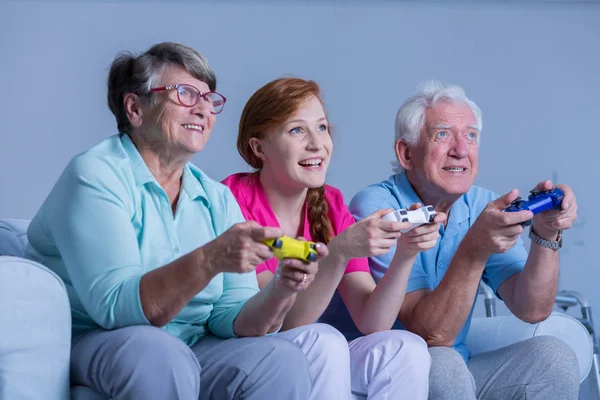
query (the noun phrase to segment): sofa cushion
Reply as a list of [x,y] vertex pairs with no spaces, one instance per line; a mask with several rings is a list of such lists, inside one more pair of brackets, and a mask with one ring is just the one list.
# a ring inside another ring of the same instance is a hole
[[71,315],[68,297],[64,284],[56,274],[40,264],[19,257],[0,256],[0,399],[67,399],[69,390],[69,362],[71,338]]
[[16,229],[10,221],[0,220],[0,255],[23,257],[24,251],[26,244],[26,232]]

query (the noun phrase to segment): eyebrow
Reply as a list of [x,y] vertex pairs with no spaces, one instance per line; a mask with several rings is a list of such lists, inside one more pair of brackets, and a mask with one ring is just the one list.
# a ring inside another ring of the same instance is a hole
[[[286,121],[286,125],[293,123],[306,123],[307,121],[303,119],[293,119],[295,120],[291,120],[287,122]],[[321,117],[321,118],[316,121],[318,122],[323,121],[327,121],[327,118],[325,117]]]
[[[433,127],[435,129],[451,129],[452,127],[451,125],[445,124],[438,124]],[[479,129],[477,125],[473,124],[468,126],[470,127],[468,128],[477,130]]]

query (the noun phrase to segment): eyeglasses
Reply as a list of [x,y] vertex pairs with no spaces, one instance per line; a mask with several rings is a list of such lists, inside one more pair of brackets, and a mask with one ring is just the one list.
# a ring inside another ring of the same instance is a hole
[[186,84],[174,84],[176,85],[171,85],[160,87],[150,89],[150,92],[156,92],[175,89],[177,92],[177,96],[180,104],[186,107],[193,107],[199,102],[201,97],[211,108],[211,114],[218,114],[223,110],[226,99],[224,96],[216,92],[212,92],[202,93],[194,86]]

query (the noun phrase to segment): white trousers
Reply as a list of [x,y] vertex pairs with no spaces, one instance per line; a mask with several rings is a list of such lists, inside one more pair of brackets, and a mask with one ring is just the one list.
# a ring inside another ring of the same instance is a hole
[[311,400],[347,400],[352,398],[351,393],[373,400],[405,399],[410,400],[426,400],[429,392],[429,375],[431,360],[426,343],[421,337],[406,331],[394,330],[379,332],[358,338],[348,343],[340,332],[326,324],[311,324],[275,334],[275,337],[288,340],[298,345],[307,358],[312,382]]
[[309,400],[351,400],[350,383],[350,359],[348,343],[343,335],[336,329],[326,324],[316,323],[299,327],[283,332],[275,334],[275,337],[286,340],[298,345],[307,358],[312,384],[311,394]]
[[365,397],[370,400],[390,400],[395,399],[418,400],[427,400],[429,392],[429,376],[431,361],[426,342],[420,337],[407,331],[399,330],[390,330],[375,333],[355,339],[349,343],[351,366],[351,383],[352,393]]

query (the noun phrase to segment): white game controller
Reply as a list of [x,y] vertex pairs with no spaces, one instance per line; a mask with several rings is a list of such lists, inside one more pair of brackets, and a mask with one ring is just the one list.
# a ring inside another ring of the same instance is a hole
[[389,213],[383,216],[382,219],[385,220],[403,222],[411,222],[412,226],[408,229],[400,231],[405,233],[423,224],[432,223],[437,214],[433,206],[425,206],[415,210],[400,209]]

